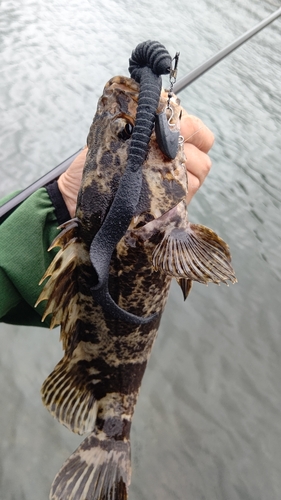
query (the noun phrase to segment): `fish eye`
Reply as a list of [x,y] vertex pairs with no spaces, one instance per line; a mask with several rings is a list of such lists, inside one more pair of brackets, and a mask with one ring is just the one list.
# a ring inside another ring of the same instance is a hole
[[118,138],[119,138],[125,141],[129,139],[131,136],[133,131],[133,127],[128,121],[125,126],[118,134]]

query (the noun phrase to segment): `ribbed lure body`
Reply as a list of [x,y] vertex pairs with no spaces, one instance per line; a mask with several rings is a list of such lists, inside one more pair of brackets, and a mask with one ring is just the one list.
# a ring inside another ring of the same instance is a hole
[[91,243],[90,254],[91,261],[96,273],[97,282],[92,287],[92,293],[94,298],[110,316],[137,324],[150,322],[154,317],[145,318],[138,317],[121,309],[114,301],[108,292],[108,279],[111,256],[117,244],[127,231],[130,222],[135,214],[141,192],[142,182],[142,166],[147,155],[149,142],[154,125],[156,112],[159,102],[162,83],[161,74],[169,73],[171,64],[171,58],[164,46],[158,42],[148,41],[138,45],[133,52],[129,62],[129,69],[131,76],[139,85],[139,96],[135,122],[128,154],[127,166],[121,179],[114,199],[107,215],[100,229]]

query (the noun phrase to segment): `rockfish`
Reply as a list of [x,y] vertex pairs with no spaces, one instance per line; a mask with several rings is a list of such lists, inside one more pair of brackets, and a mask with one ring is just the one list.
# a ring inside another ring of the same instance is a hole
[[[141,170],[140,189],[136,199],[127,191],[133,206],[129,223],[120,221],[127,210],[126,193],[122,192],[124,202],[118,202],[110,228],[118,232],[119,223],[125,227],[120,240],[111,242],[111,229],[106,234],[99,244],[93,245],[113,206],[126,169],[136,118],[140,86],[134,79],[120,76],[111,79],[105,86],[87,139],[88,151],[75,217],[61,226],[62,231],[53,242],[52,247],[61,247],[42,279],[49,278],[38,300],[48,300],[44,317],[52,313],[51,327],[60,324],[64,356],[44,383],[42,389],[43,402],[53,416],[75,433],[90,433],[64,464],[53,482],[50,498],[57,500],[127,500],[131,474],[130,455],[130,427],[141,383],[166,302],[172,278],[177,280],[186,298],[194,280],[202,283],[236,281],[227,244],[210,229],[188,222],[186,199],[188,184],[183,147],[179,145],[175,158],[170,158],[159,148],[159,141],[153,128]],[[182,110],[179,99],[173,95],[167,108],[168,95],[162,92],[156,113],[171,116],[169,127],[179,132]],[[102,278],[103,248],[106,253],[107,239],[112,247],[109,259],[107,277]]]

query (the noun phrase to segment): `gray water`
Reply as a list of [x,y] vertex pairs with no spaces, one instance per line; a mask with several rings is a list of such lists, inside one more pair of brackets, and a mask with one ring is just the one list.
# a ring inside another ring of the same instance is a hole
[[[207,180],[190,205],[190,220],[211,226],[229,243],[239,284],[228,287],[195,285],[187,302],[183,303],[180,288],[173,286],[155,346],[144,380],[133,424],[132,439],[133,473],[130,500],[281,500],[281,330],[280,326],[281,244],[280,216],[281,194],[280,158],[281,98],[280,90],[281,72],[281,18],[270,26],[187,89],[181,95],[182,103],[190,113],[200,116],[216,135],[216,142],[211,152],[213,167]],[[181,52],[179,78],[279,7],[278,0],[173,0],[131,2],[123,0],[86,1],[0,0],[0,98],[1,120],[0,141],[1,195],[26,186],[84,145],[98,98],[106,81],[116,74],[127,74],[128,57],[138,42],[151,38],[163,42],[171,53]],[[40,385],[62,355],[58,331],[2,325],[0,329],[0,500],[47,500],[51,482],[59,467],[81,440],[54,421],[41,404]]]

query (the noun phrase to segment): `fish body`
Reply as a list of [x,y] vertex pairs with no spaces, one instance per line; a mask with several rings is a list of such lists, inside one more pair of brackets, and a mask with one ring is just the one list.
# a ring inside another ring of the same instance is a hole
[[[53,482],[50,498],[54,500],[127,500],[131,474],[130,457],[130,427],[142,379],[167,299],[172,277],[176,278],[186,297],[194,280],[204,283],[235,281],[228,247],[213,231],[202,226],[190,224],[187,217],[186,198],[188,187],[183,148],[179,147],[176,158],[170,159],[159,149],[155,132],[152,132],[147,155],[142,167],[142,180],[140,193],[132,219],[124,235],[118,242],[111,256],[108,278],[108,291],[115,304],[134,318],[145,318],[143,323],[111,315],[95,298],[92,292],[98,281],[97,272],[91,261],[90,252],[92,242],[103,224],[115,197],[126,167],[132,131],[135,123],[139,92],[139,86],[132,78],[114,77],[106,85],[88,136],[88,152],[77,204],[76,217],[63,225],[62,230],[52,245],[62,247],[41,280],[49,278],[37,302],[47,300],[45,315],[52,314],[52,326],[60,324],[64,356],[44,383],[42,389],[43,402],[54,417],[71,430],[79,434],[90,433],[65,463]],[[179,131],[181,110],[180,101],[174,95],[170,104],[173,110],[172,127]],[[157,112],[165,112],[167,99],[162,93]]]

